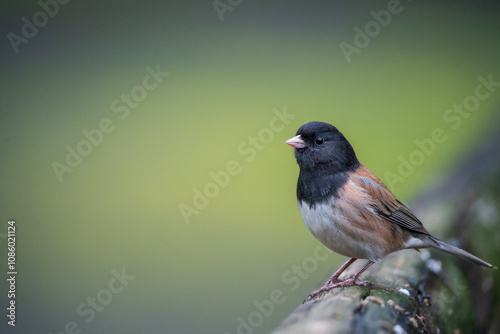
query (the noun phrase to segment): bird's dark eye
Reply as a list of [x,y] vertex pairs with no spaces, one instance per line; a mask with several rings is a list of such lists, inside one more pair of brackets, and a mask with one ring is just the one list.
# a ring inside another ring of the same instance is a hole
[[318,145],[319,145],[323,144],[325,140],[324,139],[323,137],[317,137],[315,140],[315,144]]

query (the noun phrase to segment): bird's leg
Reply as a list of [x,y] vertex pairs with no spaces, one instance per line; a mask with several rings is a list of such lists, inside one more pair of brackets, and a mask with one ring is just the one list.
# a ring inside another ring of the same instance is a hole
[[352,263],[353,263],[358,259],[356,258],[352,258],[350,259],[342,265],[342,267],[337,270],[332,276],[324,285],[337,283],[343,281],[338,278]]
[[319,289],[309,294],[307,299],[310,299],[316,296],[325,291],[327,291],[335,287],[340,285],[344,280],[339,279],[338,277],[353,263],[358,259],[356,258],[352,258],[345,262],[342,266],[342,267],[337,270],[328,281],[326,281],[324,285]]
[[364,286],[368,284],[368,281],[358,281],[358,277],[375,262],[369,261],[357,272],[351,276],[347,278],[343,279],[338,278],[342,272],[350,266],[353,262],[357,260],[356,258],[353,258],[348,261],[338,270],[334,274],[324,285],[324,286],[308,295],[307,301],[317,296],[321,293],[332,289],[338,287],[347,287],[355,285],[360,286]]
[[374,262],[369,260],[358,272],[351,276],[341,281],[339,284],[344,287],[353,285],[364,286],[368,284],[370,282],[366,281],[358,281],[358,277],[367,269],[372,265],[376,262]]

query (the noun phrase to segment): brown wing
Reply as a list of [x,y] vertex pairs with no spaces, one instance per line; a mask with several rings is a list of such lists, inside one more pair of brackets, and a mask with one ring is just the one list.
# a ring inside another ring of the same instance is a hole
[[371,199],[371,205],[376,214],[393,223],[395,223],[411,231],[430,235],[418,218],[411,212],[411,210],[401,203],[379,179],[365,167],[362,164],[357,171],[353,175],[353,181],[360,187],[364,189]]

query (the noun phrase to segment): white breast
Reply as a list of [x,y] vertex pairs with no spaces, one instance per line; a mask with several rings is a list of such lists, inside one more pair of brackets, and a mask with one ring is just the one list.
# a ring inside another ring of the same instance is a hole
[[336,207],[337,204],[334,198],[329,202],[315,205],[314,208],[305,202],[299,203],[299,208],[304,221],[312,233],[320,242],[333,251],[348,257],[367,259],[374,261],[378,261],[383,255],[381,251],[377,249],[373,249],[366,241],[360,240],[353,238],[356,234],[352,232],[352,225],[342,214]]

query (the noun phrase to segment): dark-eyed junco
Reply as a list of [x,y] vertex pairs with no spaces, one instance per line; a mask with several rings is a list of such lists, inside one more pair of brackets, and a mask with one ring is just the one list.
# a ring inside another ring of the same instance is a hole
[[[327,247],[335,252],[351,258],[318,290],[312,293],[310,297],[339,286],[366,285],[367,281],[359,281],[358,277],[371,265],[391,253],[404,249],[415,249],[433,247],[464,258],[482,267],[493,268],[491,264],[463,250],[448,244],[432,236],[413,213],[393,195],[389,189],[371,172],[359,162],[352,147],[345,137],[331,124],[320,122],[310,122],[300,127],[295,136],[285,142],[295,148],[295,156],[300,169],[297,187],[297,201],[304,221],[314,236]],[[369,260],[356,274],[344,279],[339,279],[340,274],[357,259]]]

